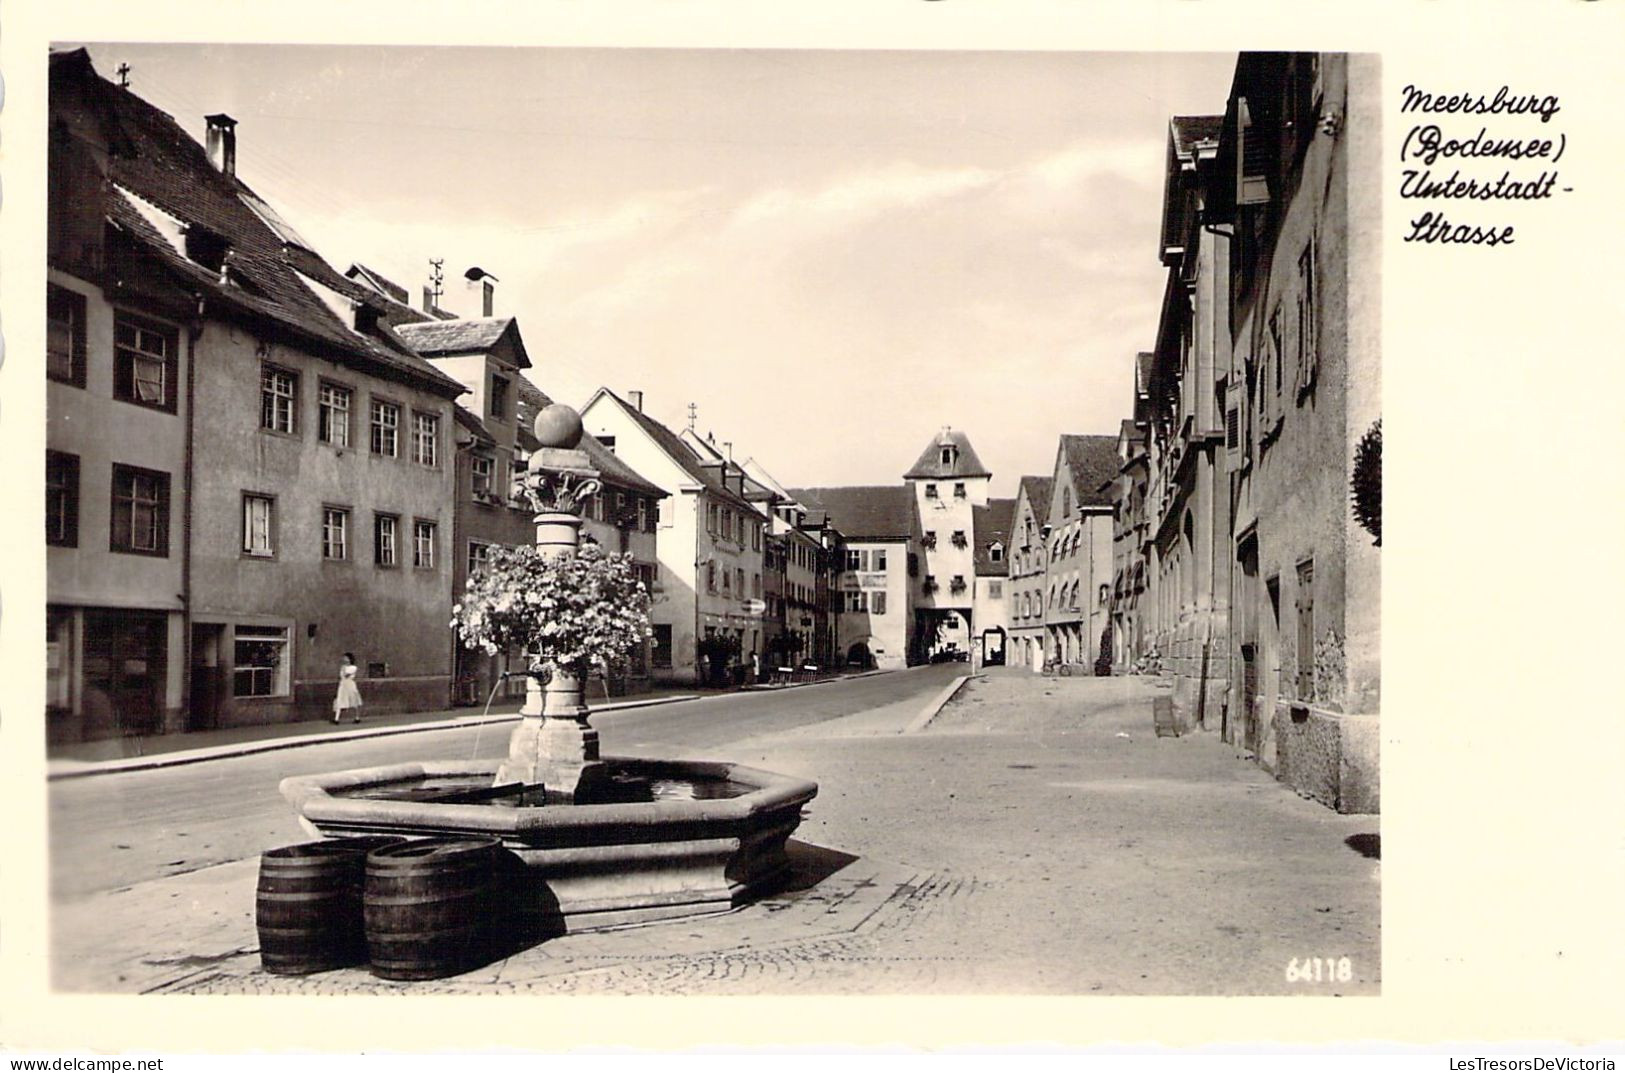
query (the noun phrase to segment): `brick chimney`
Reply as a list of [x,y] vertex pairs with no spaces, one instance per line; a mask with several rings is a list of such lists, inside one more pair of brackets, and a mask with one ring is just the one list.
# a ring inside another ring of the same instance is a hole
[[205,117],[207,125],[206,138],[206,150],[210,161],[220,172],[229,177],[235,175],[236,152],[235,119],[225,114],[213,114]]

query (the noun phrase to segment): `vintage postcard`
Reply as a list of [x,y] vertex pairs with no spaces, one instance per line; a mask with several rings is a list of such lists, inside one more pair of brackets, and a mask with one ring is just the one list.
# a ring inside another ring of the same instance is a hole
[[1049,4],[922,3],[770,12],[729,3],[473,13],[447,4],[331,9],[299,1],[262,12],[72,4],[7,20],[3,129],[5,568],[5,1047],[26,1052],[479,1051],[519,1048],[1536,1045],[1550,1052],[1619,1040],[1619,704],[1592,693],[1623,575],[1607,548],[1619,512],[1617,370],[1600,320],[1614,303],[1598,240],[1615,218],[1618,10],[1505,4],[1501,21],[1397,3],[1375,18],[1181,3],[1123,15]]

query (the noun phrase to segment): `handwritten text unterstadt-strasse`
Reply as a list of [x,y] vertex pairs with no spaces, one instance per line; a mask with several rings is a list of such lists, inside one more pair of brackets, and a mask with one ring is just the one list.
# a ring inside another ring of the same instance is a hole
[[1405,242],[1503,247],[1516,243],[1516,227],[1482,209],[1508,202],[1540,203],[1573,189],[1562,184],[1558,166],[1567,148],[1566,134],[1551,123],[1561,110],[1558,96],[1515,92],[1505,85],[1491,93],[1435,92],[1410,84],[1401,90],[1400,112],[1409,124],[1401,146],[1402,178],[1399,195],[1407,201]]

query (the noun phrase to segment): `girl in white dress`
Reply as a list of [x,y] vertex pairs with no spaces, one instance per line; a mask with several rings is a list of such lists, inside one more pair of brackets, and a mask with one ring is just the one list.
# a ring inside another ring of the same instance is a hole
[[356,683],[358,670],[353,653],[346,652],[340,671],[340,679],[338,689],[333,704],[333,723],[340,723],[346,710],[351,711],[354,723],[360,723],[360,709],[363,702]]

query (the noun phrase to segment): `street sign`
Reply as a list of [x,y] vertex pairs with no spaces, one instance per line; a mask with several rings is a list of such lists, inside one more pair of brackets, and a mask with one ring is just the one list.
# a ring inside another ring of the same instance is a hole
[[766,609],[765,601],[758,599],[746,600],[745,609],[747,614],[754,615],[760,615],[764,613]]

